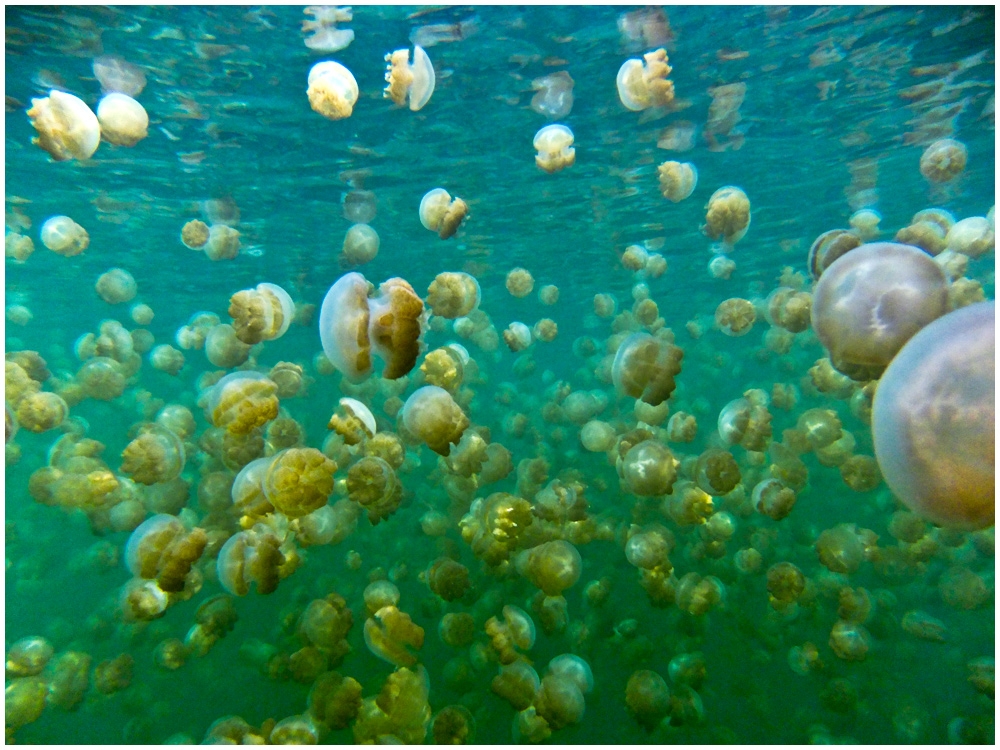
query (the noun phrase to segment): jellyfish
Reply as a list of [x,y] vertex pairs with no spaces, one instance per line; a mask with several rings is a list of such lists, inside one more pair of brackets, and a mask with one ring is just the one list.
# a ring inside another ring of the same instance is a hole
[[385,55],[384,59],[388,63],[385,76],[387,84],[382,96],[391,99],[398,107],[408,104],[410,111],[419,111],[427,104],[435,89],[435,74],[433,66],[427,54],[422,47],[415,45],[411,65],[408,49],[401,49]]
[[563,591],[575,584],[581,573],[581,557],[575,546],[563,540],[555,540],[520,552],[515,559],[515,564],[519,573],[527,578],[547,596],[553,597],[561,595]]
[[966,146],[962,143],[953,139],[946,138],[931,143],[925,150],[921,156],[919,166],[921,174],[928,180],[935,183],[947,183],[954,179],[963,172],[967,164],[968,154]]
[[357,83],[350,71],[343,65],[332,60],[317,63],[309,70],[307,95],[312,109],[330,120],[338,120],[350,117],[359,94]]
[[696,168],[693,164],[674,161],[666,161],[657,168],[660,190],[664,197],[672,202],[677,203],[689,197],[697,185],[698,174]]
[[92,156],[100,143],[101,129],[98,118],[84,101],[72,94],[52,89],[47,97],[31,99],[32,106],[26,111],[32,125],[38,132],[31,142],[46,151],[56,161],[64,161],[72,159],[85,160]]
[[443,272],[438,274],[429,286],[426,299],[427,304],[433,314],[439,316],[450,319],[454,319],[469,315],[473,310],[477,309],[481,298],[481,289],[475,278],[464,272]]
[[133,531],[126,545],[125,558],[128,569],[136,577],[154,581],[161,592],[180,592],[184,587],[186,577],[202,554],[207,543],[207,535],[201,527],[188,530],[177,517],[165,514],[159,514],[146,520]]
[[573,132],[567,126],[556,124],[551,124],[540,129],[535,135],[533,141],[533,146],[538,153],[535,156],[535,162],[538,167],[549,174],[559,171],[575,163],[575,148],[573,148],[574,138]]
[[512,322],[503,333],[503,340],[512,352],[519,352],[530,346],[533,341],[533,335],[531,330],[524,323],[518,322]]
[[127,445],[122,454],[122,472],[130,475],[134,481],[147,485],[168,481],[178,476],[183,468],[185,461],[184,447],[179,437],[166,428],[156,423],[146,423],[141,425],[135,438]]
[[333,490],[334,474],[338,466],[320,451],[314,448],[288,448],[276,454],[262,478],[262,486],[265,497],[277,510],[289,518],[299,518],[325,505]]
[[129,272],[119,268],[115,268],[106,272],[99,277],[95,285],[95,289],[100,297],[108,304],[118,304],[132,300],[137,292],[137,286],[135,280]]
[[714,240],[721,239],[726,247],[731,247],[746,235],[751,219],[751,208],[749,199],[742,189],[732,186],[725,186],[715,191],[706,205],[707,212],[702,231],[708,237]]
[[89,245],[89,235],[84,228],[66,216],[56,216],[48,219],[42,226],[40,236],[43,245],[48,249],[65,257],[71,257],[82,253]]
[[424,442],[427,446],[440,455],[448,455],[452,444],[458,443],[469,424],[469,419],[447,391],[437,386],[425,386],[416,390],[406,401],[400,414],[401,422],[409,432]]
[[426,193],[421,200],[418,211],[419,218],[423,226],[427,229],[438,233],[440,239],[447,239],[453,236],[464,219],[468,211],[468,206],[465,201],[457,197],[453,199],[450,193],[443,188],[434,188]]
[[852,231],[841,229],[834,229],[823,233],[813,242],[808,253],[807,264],[810,274],[814,281],[819,279],[823,272],[836,260],[849,251],[862,245],[862,239],[858,234]]
[[641,399],[654,407],[667,400],[675,389],[675,376],[680,373],[683,350],[664,339],[640,332],[632,334],[622,341],[617,350],[612,367],[612,379],[618,394]]
[[288,329],[294,316],[295,306],[291,298],[285,290],[274,284],[262,283],[253,289],[243,290],[234,294],[230,299],[229,314],[233,320],[233,329],[237,338],[245,344],[252,344],[279,339]]
[[872,410],[872,429],[876,459],[890,489],[904,504],[920,516],[944,526],[968,530],[984,528],[994,525],[995,304],[991,301],[977,303],[948,314],[928,324],[905,343],[880,379]]
[[199,396],[199,405],[205,409],[206,417],[217,427],[223,427],[235,435],[245,435],[278,416],[277,386],[263,375],[253,372],[236,372],[225,376]]
[[113,92],[105,95],[99,102],[96,115],[100,124],[101,136],[110,143],[122,146],[132,147],[147,136],[149,120],[147,113],[140,103],[124,93]]
[[93,59],[92,68],[95,77],[100,83],[103,93],[119,92],[130,97],[139,96],[146,84],[146,77],[141,68],[116,55],[101,55]]
[[201,250],[209,240],[210,234],[210,229],[208,225],[202,221],[194,219],[184,224],[181,233],[181,241],[188,248],[196,250]]
[[342,437],[346,445],[356,445],[374,436],[377,430],[375,419],[368,407],[355,399],[345,397],[339,400],[338,408],[328,422],[328,429],[333,430]]
[[505,282],[506,288],[511,295],[518,298],[522,298],[530,294],[534,287],[534,279],[530,272],[521,267],[517,267],[508,272]]
[[616,82],[619,98],[625,107],[633,111],[641,111],[653,106],[666,106],[674,100],[674,83],[666,78],[672,71],[665,49],[661,48],[644,54],[643,59],[628,59],[618,71]]
[[679,463],[667,446],[652,440],[644,440],[631,447],[620,462],[619,473],[629,491],[639,496],[646,497],[662,495],[669,493],[677,476],[677,470]]
[[532,80],[531,86],[536,92],[532,98],[530,105],[533,111],[546,117],[551,120],[561,119],[567,116],[571,111],[574,101],[573,93],[574,81],[567,71],[559,71]]
[[926,253],[914,247],[892,243],[871,243],[852,250],[829,266],[816,285],[813,295],[812,326],[817,336],[826,348],[835,367],[850,376],[856,370],[863,374],[878,374],[914,334],[947,310],[947,283],[942,271]]
[[303,20],[301,29],[303,33],[313,32],[303,40],[308,49],[324,52],[336,52],[346,48],[352,43],[355,37],[355,32],[351,29],[338,29],[336,24],[351,21],[353,17],[351,7],[323,6],[306,6],[303,11],[304,15],[312,16],[314,20]]
[[371,261],[377,256],[380,244],[379,236],[376,231],[366,224],[353,224],[346,233],[340,258],[343,264],[351,266],[362,265]]
[[240,248],[240,233],[235,229],[224,224],[213,224],[209,229],[209,236],[203,248],[206,255],[211,261],[232,260],[238,256]]
[[341,277],[327,292],[320,311],[320,336],[325,355],[349,382],[360,383],[373,369],[372,355],[376,354],[386,362],[381,376],[388,379],[398,379],[410,371],[416,363],[426,318],[423,302],[405,280],[396,277],[380,284],[377,297],[369,297],[369,284],[360,273],[352,272]]
[[670,698],[670,692],[666,682],[661,675],[650,670],[636,670],[627,681],[625,698],[627,707],[635,718],[648,732],[652,732],[668,715],[671,707]]
[[957,222],[948,230],[946,237],[946,244],[949,251],[962,254],[971,258],[978,258],[994,250],[995,246],[995,232],[989,220],[984,217],[969,217]]

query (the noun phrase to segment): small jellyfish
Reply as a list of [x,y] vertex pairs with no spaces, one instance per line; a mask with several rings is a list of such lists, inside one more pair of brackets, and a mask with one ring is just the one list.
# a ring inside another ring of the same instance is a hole
[[208,225],[201,220],[193,219],[184,224],[181,233],[181,241],[187,247],[194,250],[202,250],[210,238],[210,229]]
[[126,94],[116,92],[105,95],[99,102],[96,115],[101,127],[101,136],[111,144],[130,147],[147,137],[149,120],[147,113],[140,103]]
[[366,224],[355,224],[350,227],[346,233],[340,257],[343,265],[352,266],[362,265],[371,261],[377,256],[380,244],[380,240],[376,231]]
[[582,562],[580,554],[576,547],[565,540],[555,540],[520,552],[515,559],[515,565],[519,573],[527,578],[547,596],[556,597],[576,583],[580,576]]
[[400,414],[401,423],[411,433],[423,441],[434,451],[440,455],[448,455],[451,445],[458,443],[470,421],[461,408],[447,391],[437,386],[425,386],[416,390],[406,401]]
[[871,243],[852,250],[832,263],[823,274],[813,290],[812,328],[829,353],[832,364],[849,376],[852,368],[860,370],[860,375],[877,375],[915,333],[945,312],[947,304],[947,282],[939,266],[924,252],[914,247],[892,243]]
[[447,239],[453,236],[468,213],[468,206],[465,201],[457,197],[453,199],[449,192],[443,188],[434,188],[426,193],[421,200],[418,211],[421,224],[427,229],[438,233],[440,239]]
[[679,462],[667,446],[653,440],[644,440],[630,448],[622,460],[619,472],[628,490],[641,497],[649,497],[663,495],[669,493],[676,479]]
[[288,448],[277,454],[262,477],[262,486],[265,497],[277,510],[289,518],[298,518],[312,512],[325,505],[333,490],[335,473],[337,465],[316,448]]
[[742,336],[750,331],[756,319],[756,310],[750,301],[740,298],[731,298],[720,303],[715,312],[715,322],[718,329],[728,336],[737,337]]
[[406,281],[400,278],[389,279],[380,285],[377,296],[369,298],[369,284],[361,273],[351,272],[341,277],[328,291],[321,306],[319,324],[321,342],[326,356],[349,382],[359,383],[372,372],[374,354],[386,361],[381,376],[394,381],[406,374],[415,366],[426,319],[423,303]]
[[518,267],[513,269],[508,273],[505,281],[505,285],[509,293],[513,296],[519,298],[523,298],[530,294],[534,287],[534,279],[530,272],[523,268]]
[[286,563],[285,555],[280,549],[280,539],[266,527],[259,525],[249,530],[239,532],[230,537],[218,553],[216,566],[219,583],[229,593],[235,596],[243,596],[248,595],[251,583],[256,583],[258,594],[265,595],[274,592],[282,575],[279,569]]
[[713,278],[727,280],[729,279],[736,268],[736,262],[724,254],[715,254],[709,264],[708,269],[710,274]]
[[101,55],[93,59],[92,68],[95,77],[100,83],[103,93],[119,92],[130,97],[139,96],[146,84],[146,77],[141,68],[116,55]]
[[179,437],[161,425],[154,423],[146,423],[141,426],[135,438],[127,445],[122,454],[122,472],[130,475],[133,480],[145,485],[168,481],[178,476],[183,468],[185,461],[184,447]]
[[233,435],[246,435],[278,416],[279,403],[276,395],[277,387],[271,380],[257,372],[236,372],[225,376],[199,396],[199,405],[205,409],[206,418],[216,427],[224,427]]
[[377,432],[375,419],[368,407],[355,399],[345,397],[339,400],[338,408],[329,420],[327,427],[343,437],[345,444],[350,445],[357,445],[372,437]]
[[561,119],[567,116],[571,111],[574,101],[573,91],[574,81],[567,71],[559,71],[533,80],[530,85],[536,92],[532,98],[530,105],[533,111],[546,117],[551,120]]
[[478,307],[481,297],[480,287],[475,278],[464,272],[442,272],[437,275],[428,288],[426,302],[431,311],[435,315],[450,319],[454,319],[466,316]]
[[350,117],[359,94],[358,86],[354,77],[346,67],[336,61],[322,61],[313,66],[309,71],[307,95],[312,109],[330,120],[338,120]]
[[433,66],[427,54],[421,46],[414,46],[412,64],[409,60],[409,53],[407,49],[401,49],[385,55],[384,59],[388,63],[385,76],[387,84],[382,96],[391,99],[398,107],[408,103],[410,111],[418,111],[426,105],[434,92],[436,79]]
[[38,132],[38,136],[32,138],[32,143],[47,151],[55,161],[64,161],[72,159],[85,160],[92,156],[100,143],[101,129],[97,116],[83,100],[71,94],[52,89],[47,97],[31,99],[32,106],[26,111],[32,125]]
[[857,211],[850,217],[849,224],[856,235],[864,242],[870,242],[878,238],[880,232],[879,227],[882,218],[877,210],[865,208]]
[[206,256],[213,261],[236,259],[240,249],[240,232],[224,224],[213,224],[209,230],[209,236],[203,247]]
[[364,627],[364,640],[370,652],[379,658],[399,667],[413,667],[417,662],[417,656],[409,649],[420,650],[424,641],[424,630],[412,622],[408,614],[399,610],[396,606],[385,606],[366,620]]
[[17,424],[30,432],[41,433],[58,427],[65,421],[69,414],[69,408],[66,402],[62,397],[55,393],[43,391],[27,394],[18,401],[15,413]]
[[949,251],[962,254],[971,258],[978,258],[995,250],[995,231],[989,220],[984,217],[969,217],[955,223],[948,231],[946,237],[946,244]]
[[668,715],[671,709],[670,692],[666,682],[661,675],[650,670],[638,670],[631,675],[627,683],[625,700],[629,710],[635,718],[648,732],[652,732]]
[[134,278],[129,272],[119,268],[115,268],[106,272],[99,277],[95,285],[95,289],[100,297],[108,304],[118,304],[132,300],[136,296],[137,286]]
[[948,183],[963,172],[967,164],[968,154],[966,146],[962,143],[953,139],[941,139],[929,145],[921,155],[919,167],[922,175],[928,180],[935,183]]
[[541,169],[550,174],[560,171],[565,167],[572,166],[575,162],[574,134],[567,126],[556,124],[551,124],[540,129],[535,135],[533,141],[533,146],[537,152],[535,156],[535,163]]
[[992,527],[995,517],[995,307],[993,301],[977,303],[945,315],[919,331],[899,350],[880,380],[872,408],[872,430],[876,459],[889,487],[904,504],[920,516],[944,526],[968,530]]
[[90,238],[86,230],[67,216],[56,216],[48,219],[41,227],[40,236],[43,245],[48,249],[65,257],[70,257],[81,254],[89,246]]
[[519,352],[530,346],[533,341],[531,329],[523,323],[515,321],[509,325],[507,329],[503,331],[503,339],[505,343],[512,352]]
[[842,229],[834,229],[823,233],[813,242],[808,253],[807,264],[810,274],[814,281],[819,279],[823,272],[836,260],[849,251],[862,245],[862,238],[854,232]]
[[731,247],[745,236],[751,221],[751,208],[749,199],[742,189],[732,186],[726,186],[715,191],[706,205],[707,212],[702,231],[709,238],[715,240],[721,239],[725,245]]
[[131,534],[125,547],[125,561],[130,572],[138,578],[155,581],[160,591],[169,593],[183,590],[186,577],[201,556],[207,543],[207,535],[202,528],[187,529],[177,517],[165,514],[158,514],[140,524]]
[[25,262],[34,252],[35,248],[31,237],[14,232],[8,231],[5,235],[5,257],[10,258],[18,262]]
[[619,346],[612,365],[612,379],[618,394],[641,399],[654,407],[667,400],[674,391],[676,375],[680,374],[683,351],[668,341],[642,332],[629,335]]
[[288,330],[295,313],[295,306],[291,298],[285,290],[275,284],[261,283],[256,288],[243,290],[234,294],[230,299],[229,314],[233,321],[233,327],[236,337],[245,344],[251,344],[278,339]]
[[674,83],[666,78],[672,71],[665,49],[661,48],[645,54],[642,59],[628,59],[618,71],[616,82],[619,98],[625,107],[633,111],[641,111],[653,106],[666,106],[674,100]]
[[332,53],[347,48],[353,41],[356,33],[351,29],[337,28],[336,24],[351,21],[353,16],[351,7],[325,6],[306,6],[303,11],[304,15],[312,16],[314,20],[302,20],[301,32],[306,33],[313,32],[304,39],[305,46],[316,51]]
[[689,197],[697,185],[698,175],[696,167],[690,163],[683,163],[675,161],[666,161],[657,168],[660,190],[664,197],[672,202],[677,203]]

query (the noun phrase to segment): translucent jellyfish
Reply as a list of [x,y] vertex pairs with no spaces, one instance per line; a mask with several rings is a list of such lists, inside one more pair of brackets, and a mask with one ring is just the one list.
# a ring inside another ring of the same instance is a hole
[[18,401],[15,414],[18,425],[31,432],[40,433],[59,427],[69,415],[69,408],[65,400],[55,393],[43,391],[27,394]]
[[213,224],[210,228],[208,238],[203,248],[206,255],[211,261],[232,260],[239,254],[240,246],[240,232],[224,224]]
[[230,537],[218,553],[216,566],[219,583],[229,593],[236,596],[244,596],[249,593],[250,585],[255,583],[259,594],[269,594],[275,591],[281,576],[279,569],[285,562],[285,556],[280,549],[280,541],[277,536],[265,527],[258,525],[249,530],[239,532]]
[[24,262],[32,255],[35,249],[34,244],[31,237],[14,232],[8,231],[5,234],[5,257],[10,258],[19,262]]
[[547,596],[556,597],[576,583],[580,576],[582,563],[580,554],[575,546],[563,540],[555,540],[520,552],[515,559],[515,564],[519,573],[527,578]]
[[468,206],[465,201],[457,197],[453,199],[449,192],[443,188],[434,188],[426,193],[421,200],[418,212],[421,223],[428,230],[437,232],[441,239],[447,239],[453,236],[464,219],[468,211]]
[[372,455],[364,457],[352,464],[348,472],[346,484],[347,495],[350,500],[356,503],[364,509],[370,522],[375,525],[395,513],[402,499],[402,489],[395,471],[387,461],[378,456]]
[[408,431],[428,445],[432,450],[441,455],[448,455],[451,445],[458,443],[469,424],[468,418],[461,408],[447,391],[437,386],[425,386],[416,390],[406,401],[400,414],[401,422]]
[[279,403],[276,394],[277,386],[262,374],[254,372],[236,372],[225,376],[200,395],[198,403],[205,409],[206,418],[216,427],[224,427],[231,433],[237,435],[245,435],[278,416]]
[[518,352],[523,350],[530,346],[533,340],[531,330],[524,323],[518,322],[512,322],[503,333],[503,338],[509,349],[513,352]]
[[749,199],[742,189],[732,186],[725,186],[714,192],[706,205],[707,213],[702,230],[705,235],[714,240],[721,240],[728,246],[732,246],[746,235],[751,219],[751,208]]
[[225,369],[236,367],[246,362],[249,356],[250,345],[240,341],[233,326],[226,324],[220,324],[211,328],[206,337],[204,346],[206,357],[210,363],[217,367]]
[[312,16],[314,20],[303,20],[301,29],[303,33],[313,32],[303,40],[305,44],[311,50],[333,53],[346,48],[352,43],[355,37],[355,32],[351,29],[338,29],[336,24],[351,21],[353,17],[351,7],[325,6],[307,6],[303,11],[304,15]]
[[233,327],[236,337],[244,343],[251,344],[278,339],[288,330],[295,313],[295,305],[286,291],[277,285],[269,283],[260,283],[253,289],[243,290],[234,294],[230,299],[229,314],[233,320]]
[[287,448],[276,455],[264,474],[262,484],[264,495],[275,508],[289,518],[298,518],[312,512],[325,505],[333,490],[334,474],[338,466],[316,448]]
[[309,72],[307,95],[312,109],[330,120],[338,120],[350,117],[359,94],[357,82],[349,70],[341,64],[334,61],[322,61],[313,66]]
[[141,93],[146,84],[146,77],[141,68],[116,55],[101,55],[93,59],[92,67],[94,75],[100,83],[103,93],[118,92],[133,97]]
[[200,220],[195,219],[189,221],[182,226],[181,237],[182,243],[188,248],[196,250],[201,250],[209,240],[210,234],[210,229],[208,225]]
[[530,294],[534,287],[534,279],[530,272],[523,268],[518,267],[513,269],[508,273],[505,281],[505,285],[509,293],[513,296],[519,298],[523,298]]
[[989,220],[984,217],[970,217],[955,223],[949,230],[946,237],[946,244],[949,251],[962,254],[971,258],[977,258],[995,250],[995,232]]
[[533,141],[533,146],[537,152],[535,159],[536,165],[545,172],[551,174],[575,163],[575,148],[573,148],[574,138],[573,132],[567,126],[556,124],[551,124],[540,129],[535,135]]
[[64,161],[72,159],[85,160],[92,156],[100,143],[101,127],[97,117],[85,102],[74,95],[56,90],[51,90],[48,97],[32,99],[32,106],[26,111],[32,125],[38,132],[38,136],[32,138],[32,143],[47,151],[55,161]]
[[130,147],[147,137],[149,120],[147,113],[139,102],[124,93],[109,93],[100,100],[96,114],[100,125],[102,137],[112,144]]
[[616,82],[619,97],[624,106],[633,111],[640,111],[653,106],[665,106],[674,100],[674,83],[666,78],[672,70],[665,50],[661,48],[645,54],[642,59],[628,59],[618,71]]
[[377,256],[380,244],[380,240],[376,231],[366,224],[355,224],[350,227],[346,233],[340,258],[343,264],[350,266],[362,265],[371,261]]
[[942,271],[927,254],[913,247],[891,243],[871,243],[852,250],[837,260],[823,273],[813,292],[812,326],[817,336],[830,353],[830,359],[837,368],[851,375],[845,368],[869,368],[878,373],[916,332],[945,312],[947,304],[947,283]]
[[200,528],[188,530],[176,516],[159,514],[146,520],[132,532],[125,547],[125,561],[130,572],[136,577],[154,581],[162,592],[180,592],[184,587],[186,577],[194,564],[201,556],[207,543],[206,532]]
[[698,175],[696,167],[690,163],[683,163],[675,161],[666,161],[657,168],[660,190],[664,197],[674,203],[682,201],[691,195],[697,184]]
[[995,306],[992,301],[977,303],[945,315],[916,333],[900,350],[882,376],[875,397],[872,414],[872,430],[876,459],[889,487],[900,500],[919,515],[938,524],[961,529],[978,529],[994,525],[995,513],[994,454],[995,422]]
[[327,357],[349,382],[361,382],[372,370],[374,354],[386,362],[381,376],[388,379],[398,379],[410,371],[416,363],[426,318],[423,303],[406,281],[399,278],[389,279],[380,285],[377,296],[369,298],[369,284],[361,273],[351,272],[341,277],[328,291],[321,306],[319,323],[321,343]]
[[90,238],[86,230],[67,216],[56,216],[48,219],[41,227],[40,236],[43,245],[54,252],[65,257],[71,257],[82,253],[89,245]]
[[418,111],[426,105],[433,94],[436,79],[433,66],[426,52],[419,46],[414,46],[412,64],[409,60],[409,53],[407,49],[401,49],[385,55],[384,59],[388,63],[385,76],[387,84],[382,96],[391,99],[398,107],[408,103],[410,111]]
[[674,391],[676,375],[680,374],[683,351],[668,341],[642,332],[629,335],[619,346],[612,365],[612,379],[618,393],[640,399],[654,406],[666,401]]
[[477,309],[481,298],[481,289],[475,278],[464,272],[442,272],[437,275],[428,288],[426,302],[432,313],[445,318],[452,319],[463,317]]
[[807,263],[812,280],[818,280],[824,271],[836,260],[849,251],[862,245],[862,238],[854,232],[842,229],[834,229],[823,233],[812,243],[808,255]]
[[364,638],[369,651],[381,659],[400,667],[411,667],[417,663],[417,656],[409,649],[420,650],[424,641],[424,630],[412,622],[410,616],[394,606],[387,606],[380,609],[372,616],[367,619],[364,626]]
[[657,496],[669,493],[677,476],[677,470],[679,463],[667,446],[653,440],[645,440],[631,447],[622,460],[619,473],[629,491],[643,497]]
[[137,286],[134,277],[128,272],[119,268],[114,268],[101,275],[96,282],[95,289],[100,297],[108,304],[117,304],[132,300],[137,292]]
[[535,338],[544,342],[552,342],[558,334],[558,326],[551,318],[543,318],[535,323],[531,330],[532,334]]
[[948,183],[964,171],[967,163],[968,153],[965,145],[958,141],[951,139],[941,139],[929,145],[925,150],[920,159],[920,172],[928,180],[935,183]]
[[440,710],[434,717],[431,727],[431,737],[434,744],[441,745],[447,745],[470,744],[474,742],[476,722],[471,712],[463,705],[449,705]]
[[714,278],[728,280],[736,268],[736,263],[732,259],[725,255],[721,254],[714,255],[708,266],[709,274]]
[[715,312],[715,322],[720,331],[729,336],[735,337],[742,336],[750,331],[756,319],[756,311],[752,303],[746,299],[736,298],[731,298],[720,303]]
[[538,296],[541,303],[548,306],[556,304],[559,298],[559,289],[557,286],[549,284],[540,288]]
[[536,91],[530,104],[532,110],[552,120],[562,119],[570,113],[574,102],[573,89],[575,83],[567,71],[559,71],[548,75],[534,79],[531,83],[532,89]]
[[879,225],[882,219],[881,215],[876,210],[867,208],[858,210],[850,217],[849,222],[852,229],[863,242],[870,242],[878,238],[879,234]]
[[342,212],[345,219],[354,223],[369,223],[374,219],[377,213],[377,200],[374,192],[367,190],[356,189],[348,192],[342,198]]
[[670,692],[666,682],[661,675],[650,670],[638,670],[631,675],[627,683],[625,700],[629,710],[639,723],[649,732],[653,731],[668,715],[671,709]]
[[344,441],[347,445],[357,445],[372,437],[377,432],[375,419],[368,407],[355,399],[345,397],[339,400],[338,408],[329,420],[327,427],[343,437]]

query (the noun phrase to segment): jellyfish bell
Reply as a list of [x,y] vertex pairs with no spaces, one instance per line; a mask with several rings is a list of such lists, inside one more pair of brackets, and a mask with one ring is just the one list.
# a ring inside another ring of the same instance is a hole
[[350,117],[359,94],[358,85],[353,75],[343,64],[330,60],[317,63],[309,70],[307,95],[312,109],[330,120],[338,120]]
[[106,95],[99,102],[96,115],[100,124],[102,137],[109,142],[116,145],[131,147],[146,137],[148,133],[149,118],[143,106],[133,98],[123,93],[114,92]]
[[62,256],[71,257],[82,253],[89,245],[90,240],[89,235],[84,228],[67,216],[55,216],[50,218],[41,226],[40,237],[43,245],[48,249]]
[[80,160],[89,159],[97,149],[101,136],[101,128],[97,116],[83,100],[71,94],[52,89],[47,97],[32,99],[32,106],[26,111],[32,125],[38,132],[31,142],[49,153],[55,161]]
[[443,188],[434,188],[426,193],[422,198],[418,210],[418,214],[422,225],[427,229],[438,233],[440,239],[447,239],[453,236],[468,213],[468,206],[465,201],[457,197],[453,199],[450,193]]
[[642,59],[629,59],[620,67],[616,79],[616,85],[620,100],[625,107],[633,111],[641,111],[653,106],[663,106],[669,104],[674,98],[674,83],[666,78],[672,70],[665,50],[661,48],[645,54]]
[[540,129],[535,135],[533,141],[533,146],[538,153],[535,157],[536,165],[544,171],[551,174],[575,163],[574,134],[567,126],[559,124],[551,124]]
[[619,344],[612,366],[612,381],[619,394],[638,398],[655,407],[669,398],[675,387],[675,376],[680,373],[683,350],[664,340],[643,332],[630,335]]
[[400,413],[400,419],[406,430],[420,439],[439,455],[448,455],[452,444],[458,444],[470,421],[461,408],[447,391],[437,386],[423,386],[415,391],[406,401]]
[[436,79],[433,66],[427,54],[422,47],[415,45],[411,64],[408,49],[400,49],[386,55],[384,59],[388,63],[385,76],[387,84],[382,96],[391,99],[398,107],[408,103],[410,111],[418,111],[426,105],[434,92]]
[[572,108],[574,101],[573,91],[574,81],[567,71],[559,71],[533,80],[530,85],[536,92],[532,98],[530,105],[532,110],[547,117],[552,120],[560,119],[568,115]]
[[922,517],[949,528],[976,530],[995,525],[995,303],[991,301],[976,303],[938,318],[916,333],[893,358],[878,384],[872,410],[872,431],[876,457],[885,480],[897,498]]

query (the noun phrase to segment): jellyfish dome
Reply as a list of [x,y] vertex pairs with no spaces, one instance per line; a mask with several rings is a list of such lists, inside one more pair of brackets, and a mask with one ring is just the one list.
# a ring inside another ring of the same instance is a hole
[[977,303],[945,315],[918,332],[892,361],[879,382],[873,405],[872,426],[875,454],[884,478],[895,495],[910,509],[936,524],[963,530],[981,529],[995,525],[995,303],[991,301]]

